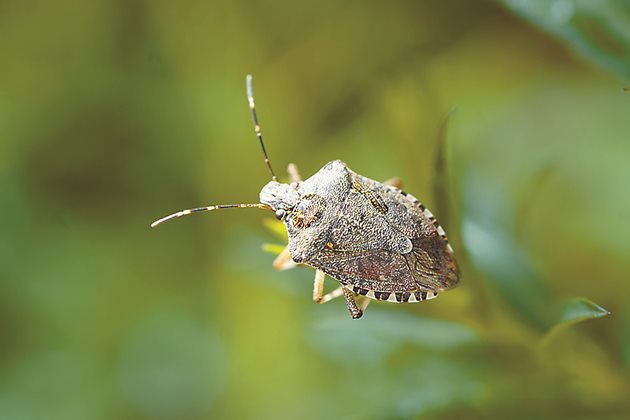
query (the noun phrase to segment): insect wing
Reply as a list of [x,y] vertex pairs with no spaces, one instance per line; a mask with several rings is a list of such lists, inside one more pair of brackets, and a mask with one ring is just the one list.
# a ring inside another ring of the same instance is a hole
[[412,197],[396,189],[350,172],[352,188],[348,193],[339,209],[336,220],[332,223],[326,248],[321,250],[313,260],[314,265],[341,281],[369,290],[382,291],[440,291],[453,287],[460,280],[456,263],[443,231],[427,210]]

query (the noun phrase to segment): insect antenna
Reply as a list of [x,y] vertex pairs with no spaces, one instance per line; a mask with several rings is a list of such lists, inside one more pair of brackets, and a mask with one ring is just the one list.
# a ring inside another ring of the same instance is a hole
[[247,74],[246,78],[246,82],[247,94],[249,106],[251,110],[256,134],[260,143],[265,160],[265,162],[272,176],[272,181],[277,181],[277,179],[270,163],[265,147],[261,131],[256,112],[253,94],[252,81],[252,76]]
[[[268,204],[228,204],[226,205],[213,205],[182,210],[159,219],[151,223],[151,227],[155,227],[167,221],[194,213],[217,210],[218,209],[243,208],[258,208],[268,210],[272,209]],[[277,178],[271,166],[264,144],[262,135],[255,108],[252,85],[252,76],[247,74],[246,81],[247,94],[249,105],[251,110],[255,128],[255,131],[260,143],[262,149],[266,164],[272,176],[272,181],[277,181]]]
[[183,210],[177,212],[164,217],[151,223],[151,227],[155,227],[167,221],[194,213],[201,212],[210,211],[219,209],[242,208],[250,208],[271,209],[271,207],[265,204],[229,204],[225,205],[214,205],[203,207],[194,208]]

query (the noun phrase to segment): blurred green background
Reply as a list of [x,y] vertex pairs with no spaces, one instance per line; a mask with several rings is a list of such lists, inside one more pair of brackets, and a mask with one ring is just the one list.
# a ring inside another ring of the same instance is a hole
[[[4,419],[419,418],[628,418],[630,414],[630,238],[630,94],[622,90],[630,84],[630,1],[579,0],[246,2],[242,1],[4,1],[0,6],[0,224],[0,417]],[[377,181],[399,175],[409,190],[434,212],[451,237],[464,274],[460,287],[422,305],[372,304],[363,319],[352,322],[341,299],[321,306],[311,303],[312,269],[275,272],[263,243],[281,244],[272,214],[254,210],[236,210],[184,218],[152,230],[148,223],[172,211],[198,205],[257,201],[259,189],[270,179],[255,138],[245,95],[245,74],[253,73],[256,102],[271,161],[282,175],[288,162],[296,162],[305,178],[333,159],[342,159],[354,170]]]

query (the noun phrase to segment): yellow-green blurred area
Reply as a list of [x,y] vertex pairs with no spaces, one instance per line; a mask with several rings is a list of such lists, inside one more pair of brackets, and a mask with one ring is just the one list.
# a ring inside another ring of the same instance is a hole
[[[630,2],[623,0],[388,1],[89,1],[4,1],[0,8],[0,419],[169,419],[630,418],[630,94],[623,88],[630,85]],[[286,164],[294,161],[306,178],[332,159],[341,159],[359,174],[381,181],[399,175],[406,189],[433,211],[451,238],[463,275],[460,286],[427,303],[402,305],[374,301],[360,320],[350,320],[342,298],[320,306],[311,302],[313,270],[305,268],[276,272],[263,245],[285,242],[272,213],[254,209],[230,210],[185,217],[151,230],[150,222],[178,209],[211,204],[258,202],[258,192],[270,178],[257,143],[245,95],[245,75],[253,73],[256,104],[271,163],[284,181]]]

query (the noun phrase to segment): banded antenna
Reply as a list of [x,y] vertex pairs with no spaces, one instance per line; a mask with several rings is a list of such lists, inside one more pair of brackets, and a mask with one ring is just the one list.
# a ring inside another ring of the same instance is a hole
[[277,181],[277,177],[276,177],[269,160],[263,140],[260,126],[258,121],[253,94],[252,81],[252,76],[247,74],[246,79],[246,84],[248,101],[252,114],[256,135],[259,141],[265,160],[265,162],[272,176],[272,181]]
[[211,205],[209,206],[182,210],[164,217],[150,224],[152,228],[172,219],[178,218],[182,216],[188,215],[193,213],[209,211],[220,209],[239,208],[250,208],[271,209],[271,207],[265,204],[229,204],[225,205]]
[[[255,204],[239,204],[213,205],[182,210],[159,219],[152,223],[150,227],[155,227],[167,221],[194,213],[210,211],[219,209],[242,208],[258,208],[267,210],[271,210],[270,205],[257,203]],[[265,160],[265,162],[272,176],[272,181],[278,181],[271,166],[264,144],[262,135],[255,108],[252,85],[252,75],[246,75],[246,87],[249,106],[251,110],[255,128],[256,135],[260,143]]]

